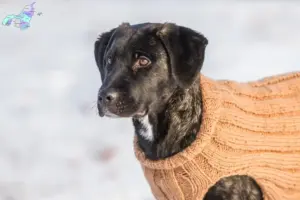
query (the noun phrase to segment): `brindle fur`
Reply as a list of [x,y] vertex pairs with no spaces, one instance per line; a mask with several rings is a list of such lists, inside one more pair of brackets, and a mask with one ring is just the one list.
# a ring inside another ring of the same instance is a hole
[[181,151],[191,144],[195,140],[196,136],[199,131],[201,122],[201,93],[199,85],[199,79],[193,83],[191,87],[186,89],[176,88],[171,96],[164,109],[157,113],[148,113],[150,121],[153,126],[154,140],[150,142],[142,137],[139,133],[142,125],[138,118],[133,118],[133,122],[138,139],[138,143],[148,158],[155,160],[169,157]]
[[204,198],[204,200],[257,200],[261,200],[263,199],[263,195],[258,184],[257,183],[254,179],[248,176],[244,175],[234,175],[236,176],[225,177],[221,179],[214,185],[209,189]]

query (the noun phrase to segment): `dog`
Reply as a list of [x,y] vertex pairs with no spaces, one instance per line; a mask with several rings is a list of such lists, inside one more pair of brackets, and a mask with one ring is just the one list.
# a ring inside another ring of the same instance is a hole
[[[145,23],[133,25],[124,23],[119,26],[107,32],[102,33],[95,43],[94,48],[94,55],[101,77],[102,85],[98,92],[97,106],[100,116],[132,118],[138,144],[148,159],[155,160],[165,159],[174,155],[188,147],[194,141],[201,126],[202,106],[201,89],[198,84],[200,77],[199,73],[204,61],[205,51],[208,41],[205,36],[189,28],[170,23]],[[221,179],[208,190],[204,198],[206,200],[263,200],[263,195],[260,187],[254,179],[245,175],[234,175]]]

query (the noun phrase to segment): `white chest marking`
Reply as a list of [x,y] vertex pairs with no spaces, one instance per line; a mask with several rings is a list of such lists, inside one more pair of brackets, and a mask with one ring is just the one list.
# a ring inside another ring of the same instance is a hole
[[154,137],[153,133],[152,126],[149,121],[148,115],[145,116],[145,117],[140,120],[140,121],[142,125],[142,129],[140,129],[140,135],[144,137],[145,139],[149,141],[153,141]]

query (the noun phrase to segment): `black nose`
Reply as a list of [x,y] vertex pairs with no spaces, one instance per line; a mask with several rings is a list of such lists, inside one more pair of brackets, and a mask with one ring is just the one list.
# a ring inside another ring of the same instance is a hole
[[99,94],[99,98],[98,96],[99,103],[103,103],[110,104],[115,102],[118,96],[118,93],[116,91],[112,90],[107,90],[109,91],[100,91]]

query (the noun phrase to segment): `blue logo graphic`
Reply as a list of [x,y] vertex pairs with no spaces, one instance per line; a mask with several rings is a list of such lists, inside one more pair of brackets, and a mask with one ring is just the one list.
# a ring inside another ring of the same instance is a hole
[[[21,12],[17,15],[14,14],[8,15],[3,19],[2,24],[2,25],[6,26],[10,26],[12,23],[14,26],[14,27],[18,28],[21,30],[25,30],[29,28],[30,26],[30,22],[35,12],[35,10],[34,6],[35,2],[31,3],[33,4],[27,5],[25,6]],[[40,12],[39,11],[38,16],[40,16],[43,14]]]

